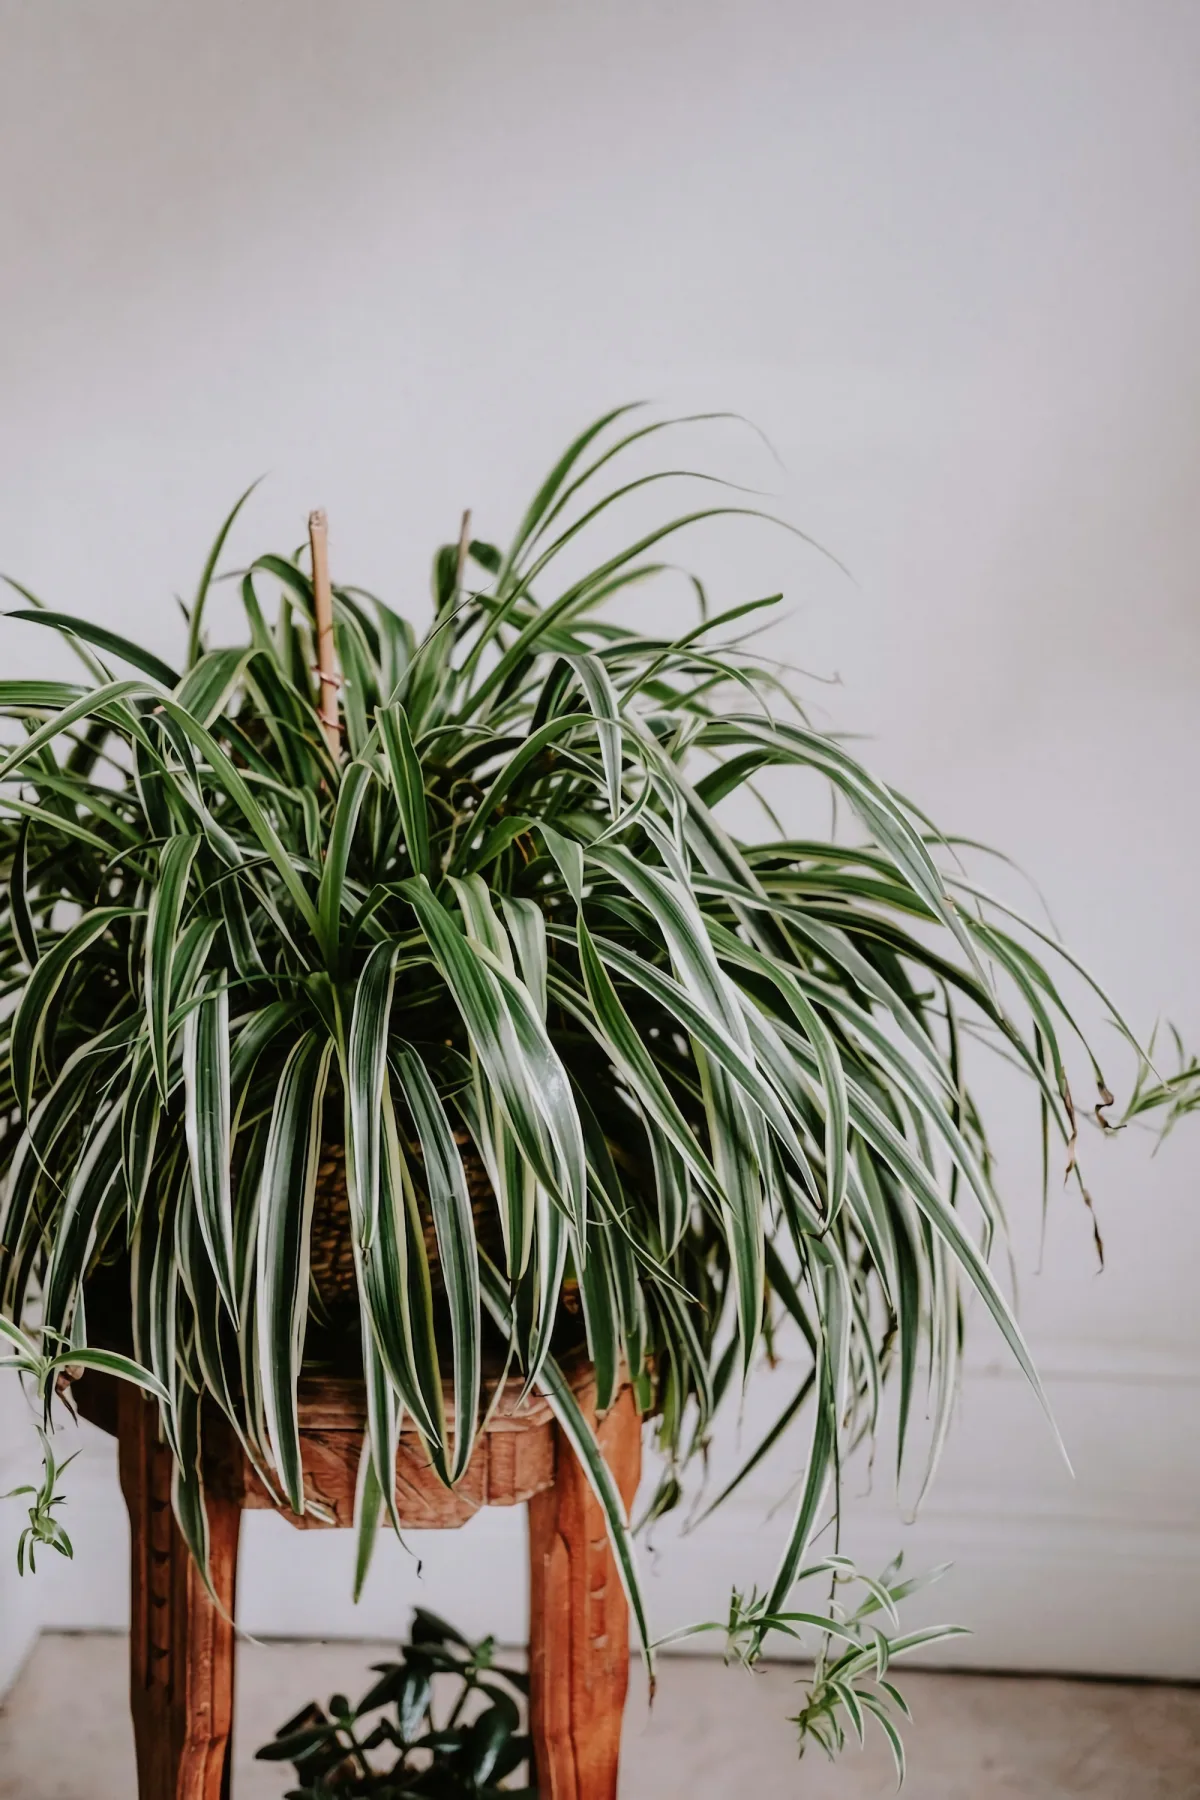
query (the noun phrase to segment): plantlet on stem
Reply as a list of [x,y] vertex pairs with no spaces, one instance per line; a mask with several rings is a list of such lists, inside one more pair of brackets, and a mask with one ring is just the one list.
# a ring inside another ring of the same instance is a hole
[[23,1484],[0,1496],[3,1500],[32,1494],[33,1500],[28,1509],[28,1523],[18,1538],[17,1559],[18,1574],[24,1576],[26,1560],[31,1574],[36,1572],[35,1552],[38,1546],[48,1547],[69,1559],[73,1558],[73,1548],[69,1537],[61,1522],[54,1517],[54,1509],[65,1503],[65,1496],[56,1491],[58,1478],[78,1454],[77,1450],[61,1464],[57,1462],[47,1433],[39,1426],[37,1430],[42,1443],[44,1472],[41,1485]]

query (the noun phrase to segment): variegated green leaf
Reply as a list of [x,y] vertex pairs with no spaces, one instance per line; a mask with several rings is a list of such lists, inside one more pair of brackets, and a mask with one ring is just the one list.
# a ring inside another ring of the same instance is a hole
[[183,1029],[183,1064],[186,1131],[198,1221],[223,1300],[236,1327],[239,1311],[235,1277],[234,1236],[230,1168],[231,1150],[230,1045],[228,988],[219,979],[209,984],[198,1004],[188,1012]]
[[432,876],[427,808],[422,768],[413,743],[407,714],[400,701],[378,709],[376,721],[385,752],[388,772],[399,812],[404,839],[414,874],[420,876]]
[[323,1099],[333,1043],[310,1031],[295,1044],[284,1066],[275,1098],[260,1184],[257,1241],[257,1326],[266,1424],[273,1457],[289,1505],[299,1514],[305,1510],[297,1402],[297,1388],[307,1318],[310,1240]]
[[397,1075],[415,1124],[421,1145],[424,1183],[434,1221],[441,1273],[450,1313],[453,1346],[454,1452],[450,1473],[455,1481],[464,1473],[474,1446],[481,1378],[481,1339],[479,1270],[474,1218],[460,1154],[442,1104],[424,1065],[411,1047],[398,1048],[395,1061]]
[[145,943],[144,995],[153,1064],[161,1100],[165,1100],[167,1089],[168,1037],[172,998],[172,986],[188,883],[201,840],[197,834],[169,838],[161,853],[157,880],[151,896]]

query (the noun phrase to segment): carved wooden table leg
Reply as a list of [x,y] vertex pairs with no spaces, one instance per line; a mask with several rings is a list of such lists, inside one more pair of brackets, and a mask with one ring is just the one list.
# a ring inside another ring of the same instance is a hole
[[171,1466],[169,1452],[159,1440],[157,1408],[133,1388],[122,1386],[119,1403],[120,1478],[130,1518],[132,1579],[131,1654],[131,1703],[137,1759],[139,1800],[229,1800],[234,1666],[233,1607],[240,1511],[237,1501],[208,1494],[212,1581],[229,1617],[221,1617],[188,1554],[171,1509]]
[[[536,1495],[529,1503],[531,1586],[530,1666],[531,1684],[531,1726],[541,1800],[616,1800],[621,1729],[629,1672],[629,1611],[601,1513],[569,1443],[558,1433],[555,1487]],[[598,1427],[599,1441],[627,1507],[632,1504],[641,1470],[641,1421],[628,1388]]]

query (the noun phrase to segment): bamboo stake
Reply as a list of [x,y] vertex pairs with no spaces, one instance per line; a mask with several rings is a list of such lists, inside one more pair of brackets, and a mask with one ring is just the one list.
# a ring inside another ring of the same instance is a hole
[[465,569],[469,553],[470,537],[471,513],[469,509],[462,514],[456,566],[456,601],[461,599]]
[[321,689],[319,709],[320,720],[332,755],[338,761],[341,751],[341,737],[338,713],[338,690],[340,678],[337,672],[333,630],[332,596],[328,565],[328,532],[326,515],[323,510],[313,510],[308,521],[311,552],[315,617],[317,636],[317,674]]

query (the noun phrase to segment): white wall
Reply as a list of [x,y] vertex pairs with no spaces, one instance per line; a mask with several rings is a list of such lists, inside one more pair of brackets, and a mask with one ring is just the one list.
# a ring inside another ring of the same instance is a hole
[[[247,479],[269,470],[237,547],[292,545],[312,503],[330,509],[338,570],[422,610],[429,552],[470,503],[480,530],[500,536],[566,434],[609,402],[650,393],[677,410],[733,407],[766,429],[786,466],[781,476],[746,433],[693,441],[690,457],[780,489],[779,505],[851,565],[856,586],[779,540],[711,530],[691,551],[731,600],[785,581],[794,607],[780,647],[844,687],[813,690],[820,717],[875,734],[874,764],[946,823],[1001,844],[1037,873],[1061,923],[1145,1031],[1163,1008],[1200,1041],[1200,976],[1194,951],[1200,630],[1196,607],[1200,256],[1200,14],[1186,3],[1014,0],[951,4],[576,0],[233,0],[26,4],[1,4],[0,562],[44,595],[170,648],[179,640],[171,593],[191,583],[214,524]],[[1137,1144],[1088,1145],[1109,1267],[1095,1274],[1086,1219],[1069,1196],[1055,1210],[1038,1274],[1035,1161],[1002,1083],[1002,1166],[1019,1234],[1025,1316],[1077,1468],[1073,1484],[983,1326],[944,1478],[915,1528],[897,1523],[882,1466],[848,1541],[869,1562],[906,1540],[911,1562],[960,1559],[935,1605],[976,1629],[964,1656],[981,1664],[1200,1675],[1196,1143],[1183,1131],[1152,1161]],[[391,1555],[357,1618],[347,1603],[347,1542],[252,1519],[243,1591],[251,1630],[394,1630],[415,1587],[411,1564]],[[763,1577],[784,1521],[764,1517],[795,1471],[799,1445],[711,1530],[653,1559],[659,1623],[720,1607],[730,1579]],[[40,1589],[49,1621],[112,1624],[123,1608],[123,1535],[111,1460],[102,1446],[71,1472],[78,1559]],[[428,1549],[427,1594],[471,1623],[521,1631],[520,1520],[498,1514]],[[45,668],[47,643],[15,624],[3,631],[6,670]]]

